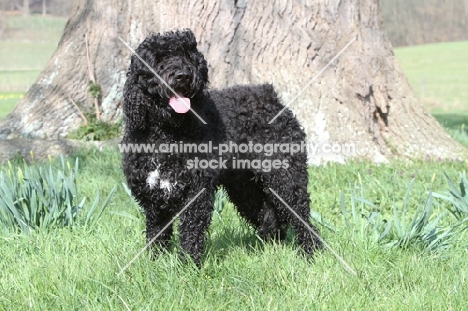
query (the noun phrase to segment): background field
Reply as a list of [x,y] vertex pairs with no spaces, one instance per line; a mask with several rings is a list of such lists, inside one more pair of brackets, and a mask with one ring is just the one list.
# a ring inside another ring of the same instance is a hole
[[23,98],[23,93],[13,92],[0,92],[0,120],[13,110],[15,105],[22,96]]
[[25,92],[35,80],[55,50],[59,41],[66,22],[65,18],[52,17],[42,18],[42,16],[32,16],[26,19],[19,16],[7,16],[6,21],[5,30],[0,37],[0,92],[5,91],[18,91]]
[[450,43],[442,43],[420,46],[407,47],[396,49],[395,53],[409,81],[416,93],[423,102],[429,111],[445,126],[451,128],[459,128],[464,124],[468,124],[468,42],[454,42]]
[[[17,233],[0,234],[0,310],[143,310],[337,310],[468,310],[468,284],[467,233],[462,231],[460,241],[442,252],[429,252],[416,245],[405,248],[392,248],[374,241],[368,226],[349,225],[342,214],[341,203],[350,212],[354,203],[350,195],[357,186],[359,196],[374,204],[386,221],[393,222],[392,205],[402,207],[406,201],[408,208],[407,223],[425,201],[429,191],[447,193],[448,187],[444,172],[458,183],[461,173],[468,169],[468,162],[411,161],[393,162],[378,166],[362,162],[353,162],[346,165],[332,164],[322,167],[310,168],[311,207],[315,214],[315,220],[326,242],[357,272],[357,276],[350,274],[329,250],[317,254],[313,263],[303,259],[290,234],[285,245],[262,242],[228,204],[221,213],[215,213],[208,240],[205,261],[201,270],[178,263],[176,248],[152,261],[146,252],[120,276],[116,275],[145,244],[143,216],[139,208],[124,190],[119,153],[115,149],[81,150],[68,158],[72,162],[78,157],[80,170],[77,180],[80,197],[87,197],[84,213],[88,210],[98,188],[104,198],[115,185],[117,190],[97,227],[87,228],[40,230],[29,235]],[[467,124],[468,94],[463,85],[468,85],[468,65],[467,42],[396,49],[395,53],[415,90],[427,106],[458,140],[468,146],[468,134],[462,125]],[[18,28],[0,39],[0,118],[10,111],[22,92],[9,90],[10,85],[27,83],[47,61],[59,39],[64,20],[41,21],[35,17],[25,26],[17,20],[10,21]],[[443,228],[457,223],[447,211],[448,202],[433,200],[434,215],[445,215],[440,224]],[[376,210],[358,204],[357,222]],[[413,179],[414,187],[406,200],[406,191]],[[25,74],[22,70],[31,70],[36,73]],[[393,237],[397,234],[393,228],[389,235]]]
[[[452,42],[408,47],[395,49],[395,54],[410,83],[427,108],[444,126],[448,128],[453,136],[468,147],[468,132],[461,130],[463,124],[468,124],[468,60],[468,42]],[[65,18],[33,16],[26,20],[19,16],[10,16],[7,20],[7,28],[0,38],[0,94],[7,92],[24,93],[35,80],[55,49],[57,45],[66,22]],[[7,100],[0,99],[0,118],[4,117],[14,107],[15,101],[11,99]]]

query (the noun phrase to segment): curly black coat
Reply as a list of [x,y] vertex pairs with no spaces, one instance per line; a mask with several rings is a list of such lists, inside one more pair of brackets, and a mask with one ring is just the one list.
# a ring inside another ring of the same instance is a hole
[[[292,144],[305,142],[305,134],[292,112],[287,109],[271,124],[267,123],[284,108],[272,86],[268,84],[239,86],[208,92],[208,67],[203,55],[198,51],[195,37],[190,30],[151,35],[141,43],[136,52],[159,76],[155,75],[136,55],[132,56],[124,91],[125,132],[122,143],[127,145],[148,144],[157,149],[152,152],[123,152],[123,169],[132,194],[145,211],[148,241],[154,238],[173,217],[204,189],[200,196],[182,213],[179,227],[181,248],[200,266],[204,249],[205,236],[210,223],[213,210],[214,193],[220,184],[224,187],[240,215],[256,228],[260,237],[284,239],[287,226],[291,224],[295,230],[298,242],[308,255],[322,246],[319,237],[311,234],[305,225],[293,215],[269,189],[273,189],[313,229],[318,232],[310,222],[309,196],[307,190],[308,178],[306,152],[302,150],[294,154],[278,151],[273,154],[233,149],[220,156],[216,147],[222,144]],[[186,153],[182,152],[161,152],[161,147],[170,144],[203,144],[210,142],[215,148],[212,152]],[[189,97],[192,111],[185,113],[176,113],[169,103],[174,96],[168,85],[181,97]],[[154,240],[161,247],[167,247],[173,232],[171,225]],[[194,165],[196,160],[211,160],[215,167],[208,168]],[[237,160],[248,160],[252,167],[240,169]],[[271,168],[274,159],[277,166]]]

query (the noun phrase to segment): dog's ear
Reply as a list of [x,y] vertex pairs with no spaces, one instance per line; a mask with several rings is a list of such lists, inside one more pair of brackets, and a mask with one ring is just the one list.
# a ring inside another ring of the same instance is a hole
[[208,66],[206,61],[202,53],[198,52],[197,51],[198,55],[197,60],[198,58],[198,70],[199,74],[204,82],[204,83],[206,87],[209,83],[208,74]]
[[143,94],[139,88],[134,82],[133,76],[129,76],[125,84],[124,91],[124,101],[123,110],[125,117],[125,124],[128,131],[141,131],[146,129],[147,125],[148,98]]

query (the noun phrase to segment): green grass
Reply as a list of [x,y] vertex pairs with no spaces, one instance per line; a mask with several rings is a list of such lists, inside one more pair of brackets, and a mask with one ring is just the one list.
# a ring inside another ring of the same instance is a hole
[[[358,310],[366,309],[403,310],[439,309],[462,310],[468,308],[468,265],[465,242],[441,254],[425,253],[416,248],[403,249],[383,247],[355,234],[346,225],[340,210],[340,194],[344,191],[346,207],[350,206],[349,187],[355,184],[362,185],[364,197],[380,207],[384,215],[390,215],[392,200],[403,200],[408,183],[412,178],[416,179],[411,198],[410,209],[414,210],[417,202],[430,189],[443,193],[448,187],[442,172],[447,172],[453,180],[459,180],[458,174],[468,168],[468,163],[431,161],[427,162],[399,162],[378,166],[367,163],[334,164],[310,169],[310,189],[313,210],[319,213],[335,228],[335,232],[319,226],[325,239],[357,272],[358,276],[350,275],[328,249],[319,253],[313,263],[303,260],[290,238],[286,244],[262,243],[229,205],[219,214],[214,214],[203,266],[199,271],[192,266],[179,264],[175,249],[152,260],[146,252],[134,262],[121,276],[116,275],[145,244],[144,229],[144,218],[134,201],[126,194],[121,185],[124,180],[120,167],[120,156],[117,151],[105,149],[102,153],[96,150],[83,151],[78,154],[80,166],[77,182],[81,195],[93,197],[99,188],[104,198],[115,185],[119,187],[98,225],[92,231],[81,228],[41,231],[28,235],[0,235],[0,310],[46,309],[135,310],[333,310],[337,309]],[[445,210],[443,202],[436,201],[434,209],[438,212]]]

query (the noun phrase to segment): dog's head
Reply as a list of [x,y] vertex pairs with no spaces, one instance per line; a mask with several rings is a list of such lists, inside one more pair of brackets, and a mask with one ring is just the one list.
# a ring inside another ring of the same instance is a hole
[[196,39],[191,30],[187,29],[182,31],[174,31],[151,35],[144,40],[136,50],[136,55],[132,56],[129,70],[127,83],[131,83],[142,91],[144,95],[157,100],[162,105],[167,105],[177,113],[186,113],[190,105],[190,99],[204,91],[208,84],[208,71],[207,64],[202,53],[197,50],[197,44]]

